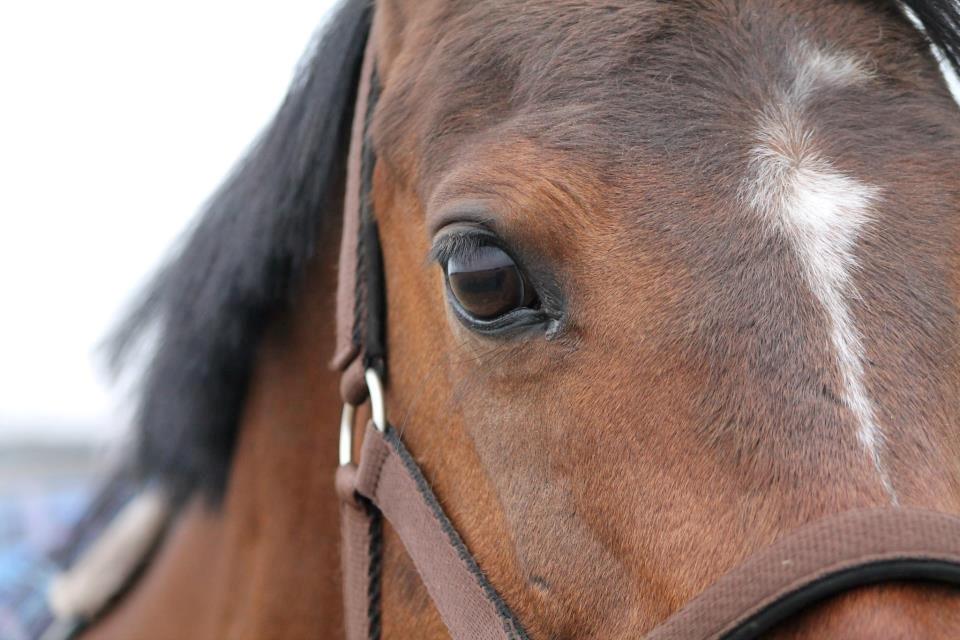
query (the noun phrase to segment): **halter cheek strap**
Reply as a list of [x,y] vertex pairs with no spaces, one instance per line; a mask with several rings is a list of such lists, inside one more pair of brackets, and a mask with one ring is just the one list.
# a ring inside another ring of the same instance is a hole
[[[341,502],[342,560],[346,635],[348,640],[379,639],[383,517],[389,522],[409,554],[453,640],[527,638],[522,625],[488,580],[442,508],[416,462],[388,421],[382,383],[386,373],[384,282],[379,237],[370,194],[375,159],[367,128],[380,89],[369,42],[362,69],[350,147],[337,302],[337,347],[333,365],[342,372],[341,391],[346,407],[341,426],[341,464],[335,477]],[[960,586],[960,519],[953,516],[911,509],[889,508],[847,512],[800,528],[750,557],[649,633],[648,640],[754,639],[813,603],[857,587],[891,580],[920,579]],[[352,462],[353,409],[370,395],[374,420],[367,425],[358,466]]]
[[374,366],[382,375],[385,361],[383,322],[385,318],[383,305],[384,287],[379,240],[371,197],[373,171],[375,160],[373,149],[367,139],[368,124],[380,91],[369,41],[362,65],[350,142],[339,261],[336,319],[336,347],[331,367],[342,372],[340,392],[345,404],[358,405],[365,400],[367,393],[364,381],[364,369]]
[[371,423],[366,428],[359,466],[342,465],[337,472],[337,489],[341,498],[342,558],[347,638],[353,640],[379,637],[380,619],[379,603],[382,521],[384,516],[403,543],[443,621],[454,639],[502,640],[528,638],[522,626],[483,573],[443,510],[415,461],[391,426],[382,432]]

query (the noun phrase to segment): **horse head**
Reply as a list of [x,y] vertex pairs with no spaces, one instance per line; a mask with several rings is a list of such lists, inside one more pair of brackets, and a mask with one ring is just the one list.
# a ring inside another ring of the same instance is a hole
[[[897,506],[960,514],[960,181],[960,118],[928,39],[956,63],[958,11],[945,2],[909,2],[925,33],[893,2],[726,1],[684,3],[636,2],[383,0],[368,14],[365,2],[348,3],[315,52],[273,125],[217,197],[180,255],[162,275],[120,343],[157,320],[162,332],[141,402],[141,466],[184,496],[180,544],[168,543],[171,566],[196,566],[199,556],[220,558],[204,589],[222,594],[206,629],[251,629],[274,636],[337,624],[335,499],[329,481],[337,411],[336,376],[319,370],[331,357],[335,251],[350,120],[365,37],[377,88],[364,119],[370,155],[368,202],[379,231],[385,288],[386,404],[393,424],[478,565],[533,638],[628,638],[648,632],[733,567],[805,523],[856,509]],[[897,582],[859,589],[812,607],[779,628],[777,637],[951,637],[960,625],[960,599],[949,587]],[[397,536],[387,527],[383,540],[382,634],[387,637],[442,637],[446,631]],[[213,512],[188,498],[204,491],[223,498]],[[145,578],[170,598],[169,578]]]

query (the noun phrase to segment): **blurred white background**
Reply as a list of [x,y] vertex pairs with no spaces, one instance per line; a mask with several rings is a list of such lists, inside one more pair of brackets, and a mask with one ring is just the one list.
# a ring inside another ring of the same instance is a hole
[[106,373],[96,360],[98,344],[174,240],[275,111],[311,38],[333,5],[333,0],[216,1],[151,3],[111,1],[40,0],[0,4],[0,262],[0,442],[104,442],[115,438],[125,429],[122,398],[110,389]]

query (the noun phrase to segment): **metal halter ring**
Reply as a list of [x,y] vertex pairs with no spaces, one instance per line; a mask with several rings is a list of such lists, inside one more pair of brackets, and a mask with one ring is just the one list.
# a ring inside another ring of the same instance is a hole
[[[371,405],[372,421],[376,429],[381,433],[385,432],[387,421],[384,387],[381,378],[375,369],[369,368],[365,370],[364,375]],[[353,426],[355,418],[356,406],[345,402],[342,411],[340,425],[339,456],[340,466],[352,463]]]

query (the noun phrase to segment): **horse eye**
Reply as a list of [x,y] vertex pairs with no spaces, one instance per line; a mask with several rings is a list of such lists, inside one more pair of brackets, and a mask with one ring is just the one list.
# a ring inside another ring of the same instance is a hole
[[525,305],[531,297],[519,267],[506,252],[496,246],[488,245],[480,247],[466,256],[451,256],[446,263],[446,273],[450,291],[464,311],[478,320],[490,320],[506,314]]

